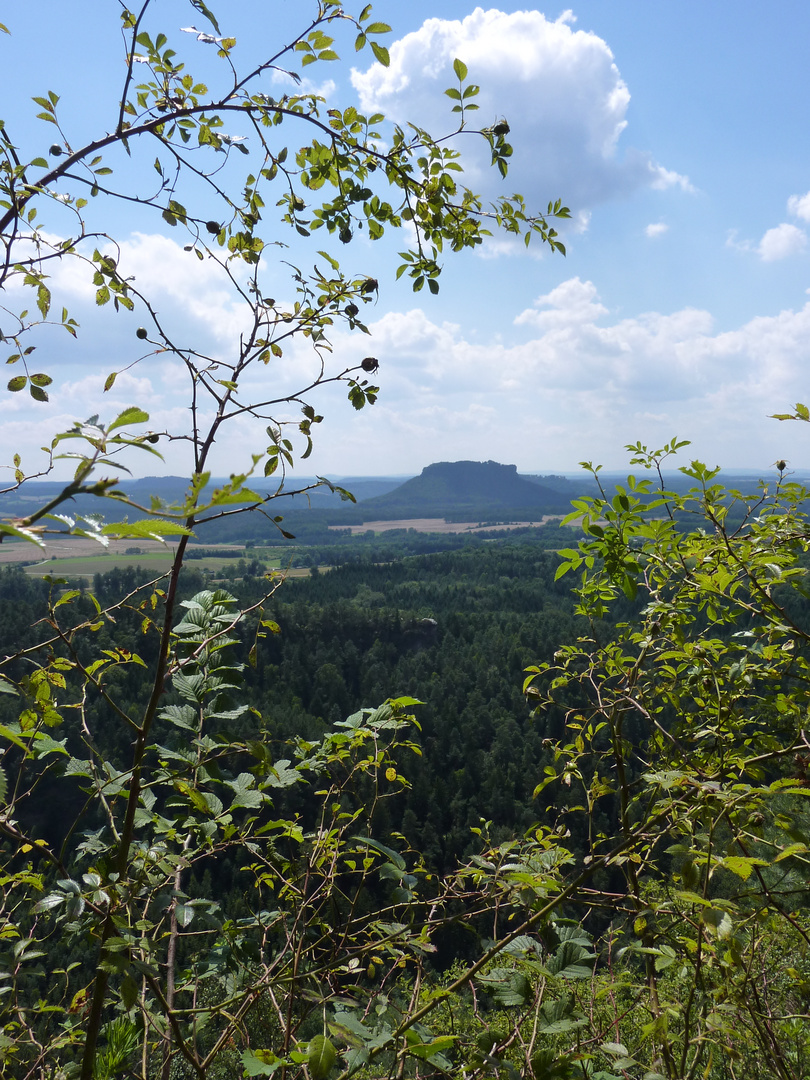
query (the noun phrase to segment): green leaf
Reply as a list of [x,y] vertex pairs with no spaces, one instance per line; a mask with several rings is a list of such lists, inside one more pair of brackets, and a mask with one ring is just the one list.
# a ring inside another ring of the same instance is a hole
[[20,526],[13,526],[6,523],[0,523],[0,534],[16,537],[31,542],[44,549],[45,543],[40,534],[31,529]]
[[221,33],[219,25],[213,14],[203,1],[204,0],[190,0],[192,6],[202,14],[209,22],[213,27],[217,34]]
[[35,904],[32,909],[34,913],[38,913],[51,910],[59,906],[65,902],[66,896],[62,893],[50,893]]
[[486,989],[490,991],[497,1002],[504,1006],[520,1006],[525,1005],[532,995],[532,987],[526,975],[511,968],[493,968],[486,974],[479,975],[478,980]]
[[722,865],[743,880],[748,880],[752,873],[755,866],[768,866],[767,861],[758,858],[734,856],[726,856],[722,861]]
[[580,1028],[586,1024],[587,1020],[575,1011],[574,1004],[572,999],[561,998],[554,1001],[544,1003],[539,1010],[537,1017],[537,1030],[542,1034],[548,1035],[559,1034]]
[[247,1077],[262,1076],[270,1076],[285,1064],[284,1059],[277,1058],[270,1050],[259,1050],[255,1053],[246,1049],[242,1054],[241,1059]]
[[186,705],[171,705],[162,710],[160,714],[161,719],[166,719],[177,727],[196,732],[198,725],[198,713],[193,707]]
[[377,61],[386,68],[390,66],[390,58],[388,49],[371,40],[370,44],[372,51]]
[[228,781],[228,786],[232,787],[235,793],[231,805],[231,809],[242,807],[252,809],[260,807],[266,800],[265,796],[255,789],[255,778],[249,773],[242,773],[233,781]]
[[402,855],[373,838],[360,836],[352,837],[353,842],[362,846],[367,847],[383,855],[400,870],[404,871],[406,868],[406,863]]
[[101,536],[108,537],[134,538],[136,537],[157,539],[162,541],[165,536],[175,536],[192,535],[191,530],[175,522],[162,519],[147,518],[132,522],[124,522],[110,523],[103,526],[101,530]]
[[465,63],[456,57],[453,63],[453,69],[459,81],[463,82],[467,77],[468,69]]
[[307,1059],[307,1064],[313,1080],[326,1080],[337,1060],[337,1053],[333,1044],[325,1035],[320,1034],[312,1038],[308,1046]]
[[139,995],[139,987],[131,975],[127,974],[122,980],[119,989],[124,1007],[128,1010],[132,1009],[137,1002]]
[[107,430],[110,433],[118,428],[147,422],[150,415],[138,407],[133,406],[126,409],[112,422]]
[[205,679],[203,675],[199,674],[184,675],[178,672],[172,676],[172,681],[174,689],[186,700],[201,704],[203,700],[205,688]]
[[0,737],[7,739],[27,754],[29,753],[29,746],[20,738],[18,734],[3,724],[0,724]]
[[783,849],[774,860],[775,864],[794,855],[807,853],[809,849],[805,843],[796,842]]
[[179,925],[184,928],[188,926],[193,920],[195,913],[194,909],[191,905],[185,904],[176,904],[174,910],[175,916]]
[[593,954],[574,940],[566,940],[560,945],[555,954],[548,962],[547,969],[551,975],[560,975],[571,980],[592,978],[594,965],[582,962],[594,959]]
[[26,385],[28,380],[26,376],[16,376],[9,380],[7,385],[7,389],[12,392],[17,392],[23,389]]
[[427,1042],[417,1042],[408,1044],[408,1053],[425,1060],[429,1060],[437,1055],[453,1048],[460,1037],[457,1035],[440,1035]]

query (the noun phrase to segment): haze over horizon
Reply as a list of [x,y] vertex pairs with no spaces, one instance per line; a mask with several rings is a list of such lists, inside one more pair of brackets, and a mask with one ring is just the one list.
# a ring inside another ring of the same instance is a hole
[[[453,122],[443,90],[454,83],[452,58],[462,57],[480,91],[481,123],[507,117],[515,151],[505,189],[522,191],[535,209],[560,196],[572,208],[565,259],[495,237],[478,253],[446,258],[438,298],[394,282],[396,238],[372,246],[363,235],[337,255],[350,273],[373,273],[380,281],[379,301],[366,314],[372,338],[335,331],[332,344],[342,366],[371,353],[379,358],[380,402],[355,414],[342,390],[320,393],[315,404],[324,417],[312,458],[296,468],[329,477],[414,476],[430,462],[487,459],[516,464],[520,473],[577,473],[581,459],[626,471],[626,442],[660,446],[675,436],[692,441],[675,466],[695,457],[730,471],[750,469],[764,474],[781,457],[796,471],[810,466],[810,427],[767,419],[810,397],[806,374],[810,321],[810,155],[805,104],[810,94],[810,73],[804,54],[810,30],[810,6],[792,0],[764,12],[751,1],[707,6],[692,0],[670,7],[584,1],[565,11],[505,4],[487,9],[457,0],[401,4],[377,0],[374,16],[390,23],[391,68],[356,60],[350,41],[337,43],[344,62],[314,67],[316,88],[332,101],[383,111],[393,121],[413,120],[439,135]],[[152,429],[178,429],[187,416],[183,374],[173,361],[148,353],[103,396],[104,376],[144,356],[135,334],[140,316],[95,309],[90,281],[66,265],[54,268],[51,285],[83,326],[77,343],[58,334],[39,340],[41,366],[55,375],[52,404],[37,404],[23,394],[6,396],[0,440],[0,466],[19,449],[26,471],[34,471],[52,434],[98,411],[107,417],[136,402],[150,408]],[[34,8],[6,16],[12,36],[0,35],[0,92],[22,153],[35,157],[52,141],[49,125],[37,122],[31,96],[52,89],[62,96],[67,128],[91,137],[112,123],[101,86],[118,90],[117,14],[96,1],[79,16],[67,5],[43,22]],[[240,312],[208,265],[190,258],[172,228],[143,232],[124,206],[118,224],[123,272],[156,283],[166,301],[163,315],[177,330],[205,327],[210,354],[226,356],[240,330]],[[247,450],[257,433],[239,421],[217,449],[211,470],[218,476],[249,468]],[[224,30],[249,54],[262,7],[249,0],[220,12]],[[188,22],[187,5],[171,0],[160,17],[193,68],[200,56],[192,36],[175,33]],[[136,474],[184,475],[189,465],[178,445],[168,445],[163,466],[155,459],[130,462]],[[302,344],[267,374],[281,390],[314,361]],[[505,188],[475,153],[466,162],[468,183],[488,196]],[[97,63],[77,64],[69,44],[75,19],[87,21],[88,53],[100,49]],[[284,257],[310,265],[324,241],[291,245]],[[288,11],[273,28],[281,37],[293,17]]]

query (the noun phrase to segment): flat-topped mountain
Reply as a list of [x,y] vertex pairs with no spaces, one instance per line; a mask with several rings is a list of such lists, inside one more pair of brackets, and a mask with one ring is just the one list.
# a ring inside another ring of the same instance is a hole
[[[560,477],[548,477],[549,487],[544,484],[545,476],[525,478],[518,475],[517,466],[493,462],[458,461],[433,463],[424,468],[420,475],[399,483],[394,479],[348,479],[342,482],[358,499],[357,505],[343,502],[324,487],[309,494],[283,499],[276,505],[285,518],[326,514],[331,524],[415,518],[444,518],[457,521],[536,520],[547,514],[564,514],[570,510],[570,501],[582,488]],[[157,496],[171,504],[182,503],[189,483],[181,477],[150,477],[138,480],[127,478],[120,486],[136,502],[147,505],[151,496]],[[23,516],[57,494],[65,486],[60,482],[46,481],[33,483],[0,499],[0,514]],[[125,513],[132,521],[142,515],[131,507],[124,508],[92,496],[79,496],[61,508],[69,513],[99,512],[112,519]],[[248,524],[248,519],[237,519],[237,531],[246,535],[265,528],[259,520]],[[249,485],[261,494],[267,486],[260,478]],[[213,527],[205,527],[205,536],[220,531]]]
[[424,468],[419,476],[412,478],[386,494],[364,500],[361,510],[365,520],[400,517],[452,517],[458,520],[460,515],[488,518],[514,516],[524,519],[550,513],[566,513],[570,507],[570,495],[518,476],[517,465],[506,465],[495,462],[458,461],[434,463]]

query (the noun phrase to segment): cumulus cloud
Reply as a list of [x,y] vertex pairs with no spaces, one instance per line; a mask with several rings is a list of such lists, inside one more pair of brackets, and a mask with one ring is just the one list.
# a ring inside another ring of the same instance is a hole
[[119,247],[119,269],[124,276],[133,276],[135,286],[148,283],[149,295],[162,298],[158,313],[169,329],[178,323],[175,313],[199,326],[205,326],[216,344],[222,346],[234,342],[245,328],[247,320],[247,305],[234,298],[234,292],[221,267],[211,258],[200,261],[172,239],[160,235],[136,233]]
[[757,251],[763,261],[768,262],[777,261],[795,255],[803,253],[807,246],[807,236],[803,230],[790,223],[783,223],[766,231],[759,243]]
[[572,277],[541,297],[512,320],[526,334],[525,340],[472,340],[459,325],[434,323],[422,310],[387,315],[372,326],[377,354],[383,357],[381,402],[363,418],[363,432],[343,431],[340,441],[326,442],[342,461],[345,472],[361,471],[360,445],[372,440],[379,450],[378,466],[399,473],[402,461],[412,461],[414,470],[434,459],[482,458],[481,445],[487,445],[487,455],[514,462],[527,471],[568,468],[584,456],[618,465],[621,446],[636,439],[661,445],[675,434],[695,440],[694,455],[731,467],[764,467],[781,455],[801,461],[807,434],[766,419],[806,396],[805,345],[810,329],[810,302],[799,310],[753,319],[733,331],[716,332],[711,313],[694,308],[617,318],[601,300],[595,283]]
[[[505,12],[478,8],[462,20],[427,19],[420,29],[392,44],[390,68],[376,64],[364,72],[354,71],[352,78],[365,110],[379,109],[396,122],[414,118],[436,133],[446,130],[453,117],[440,91],[456,83],[451,62],[457,56],[468,65],[470,82],[480,83],[479,112],[470,114],[471,125],[489,125],[502,115],[509,120],[514,149],[507,190],[522,190],[535,206],[560,196],[576,211],[644,187],[692,189],[687,178],[656,163],[649,153],[630,148],[621,154],[618,143],[626,127],[630,94],[606,42],[594,33],[572,28],[570,11],[553,22],[538,11]],[[490,195],[504,188],[488,168],[488,154],[467,138],[461,145],[471,186],[483,187]]]
[[792,215],[810,223],[810,191],[803,196],[795,195],[791,196],[788,200],[788,210]]
[[561,327],[582,326],[595,322],[604,315],[608,314],[608,309],[599,302],[596,287],[592,282],[582,282],[577,276],[564,282],[547,294],[539,296],[531,309],[525,310],[514,319],[515,325],[533,325],[544,331],[552,331]]
[[[571,276],[521,310],[503,311],[502,331],[487,338],[459,323],[434,321],[422,308],[370,316],[371,339],[333,327],[334,367],[342,370],[358,363],[368,353],[380,358],[380,402],[357,414],[346,399],[346,385],[328,387],[312,400],[325,419],[316,434],[315,452],[305,467],[313,473],[355,475],[416,470],[433,460],[492,457],[516,463],[524,471],[560,471],[587,457],[616,466],[622,445],[637,440],[660,444],[675,435],[701,437],[697,455],[734,466],[765,465],[779,457],[805,459],[806,433],[765,419],[806,398],[806,343],[810,335],[810,298],[803,308],[752,319],[736,329],[717,332],[710,312],[693,308],[619,316],[601,296],[595,282]],[[53,433],[97,411],[106,419],[136,401],[148,410],[152,430],[184,431],[189,423],[187,378],[181,365],[164,354],[147,353],[139,364],[120,374],[111,392],[102,393],[103,376],[114,367],[120,370],[140,353],[132,316],[109,317],[102,311],[98,323],[130,329],[99,344],[95,330],[85,326],[75,349],[89,348],[88,360],[61,371],[52,402],[40,405],[21,392],[7,400],[8,421],[0,430],[0,466],[19,449],[28,469],[38,447],[48,444]],[[239,321],[212,270],[201,263],[197,278],[172,283],[180,252],[136,237],[125,251],[131,271],[145,274],[160,256],[166,263],[162,304],[177,322],[217,341],[213,328],[221,319],[231,333]],[[310,341],[285,346],[284,356],[239,381],[244,401],[279,400],[318,371]],[[250,452],[266,444],[262,423],[244,417],[218,436],[211,468],[222,474],[249,463]],[[146,472],[182,472],[187,464],[176,455],[188,447],[171,444],[164,467],[154,459],[127,463]],[[300,420],[299,408],[281,403],[277,420]]]
[[105,406],[104,413],[111,417],[122,411],[136,401],[145,403],[155,399],[155,389],[152,380],[144,375],[140,377],[130,372],[123,371],[116,378],[113,390],[104,396],[103,388],[107,372],[101,372],[90,374],[76,380],[66,382],[58,388],[60,401],[77,408],[77,413],[83,415],[81,411],[88,402],[104,400]]
[[[757,245],[748,240],[737,241],[737,230],[730,231],[726,245],[742,252],[754,252],[765,262],[773,262],[794,256],[803,254],[807,249],[807,234],[802,228],[790,223],[783,222],[765,232]],[[804,195],[791,195],[787,201],[787,208],[789,213],[803,221],[810,222],[810,191]]]
[[671,187],[676,187],[685,192],[694,194],[697,190],[692,184],[687,176],[679,174],[673,170],[669,170],[660,165],[652,165],[650,169],[652,179],[650,186],[656,190],[665,190]]
[[[184,434],[190,430],[190,378],[183,361],[136,337],[138,323],[152,327],[136,299],[136,312],[114,311],[112,304],[97,308],[91,268],[85,260],[65,259],[51,265],[49,283],[57,300],[66,303],[81,327],[76,340],[56,327],[47,327],[38,344],[37,368],[54,378],[48,403],[32,402],[27,393],[6,395],[5,407],[10,416],[0,439],[0,467],[18,449],[27,449],[29,456],[62,431],[96,413],[106,423],[134,402],[149,411],[151,429]],[[222,267],[211,257],[201,261],[169,237],[136,233],[113,248],[121,274],[147,293],[163,328],[180,348],[194,350],[199,357],[208,357],[212,365],[228,364],[239,355],[239,336],[251,330],[250,305],[239,297]],[[321,365],[310,339],[285,344],[284,357],[244,380],[244,400],[257,401],[282,398],[316,379]],[[223,471],[230,472],[247,452],[248,440],[222,455]],[[165,468],[155,461],[151,471],[182,471],[175,446]],[[110,391],[103,389],[108,374],[118,373]],[[228,367],[219,367],[213,378],[229,377]],[[206,409],[205,395],[198,394],[198,405]],[[277,292],[279,306],[288,306],[282,295]],[[11,421],[19,417],[21,426],[13,427]]]
[[669,229],[669,225],[659,222],[649,224],[645,229],[645,235],[651,239],[655,239],[665,234]]

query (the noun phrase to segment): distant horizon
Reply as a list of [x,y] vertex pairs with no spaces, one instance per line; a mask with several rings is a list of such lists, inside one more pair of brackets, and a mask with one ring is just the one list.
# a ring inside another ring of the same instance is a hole
[[[462,458],[455,461],[448,460],[432,462],[420,469],[400,473],[354,474],[335,472],[325,478],[337,486],[347,482],[406,481],[420,475],[425,469],[437,464],[455,464],[459,462],[485,463],[472,458]],[[585,469],[564,470],[532,469],[523,470],[516,466],[518,476],[562,477],[569,480],[590,477]],[[737,466],[720,466],[720,476],[740,476],[763,479],[776,470],[773,464],[765,469]],[[177,473],[139,475],[123,475],[118,476],[121,485],[131,482],[142,483],[150,480],[161,481],[174,480],[187,484],[190,477]],[[628,464],[625,468],[600,468],[599,475],[605,477],[623,477],[633,474],[643,475],[647,470],[640,466],[634,467]],[[19,492],[22,486],[45,484],[65,484],[70,482],[70,478],[32,477],[10,491]],[[318,483],[317,475],[289,475],[286,481],[296,486]],[[246,481],[247,487],[278,483],[279,478],[255,475]],[[789,468],[784,472],[786,477],[806,476],[810,479],[810,466]],[[676,477],[682,475],[680,467],[662,469],[662,475]],[[225,474],[211,475],[209,484],[223,483],[230,478]],[[495,462],[502,465],[511,466],[512,462]]]

